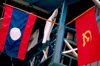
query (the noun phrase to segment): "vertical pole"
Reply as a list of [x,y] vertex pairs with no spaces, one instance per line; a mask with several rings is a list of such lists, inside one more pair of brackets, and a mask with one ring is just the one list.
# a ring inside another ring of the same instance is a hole
[[100,21],[100,15],[96,17],[97,24],[99,21]]
[[72,61],[72,57],[71,59],[70,57],[69,66],[71,66]]
[[68,1],[69,0],[64,0],[61,14],[59,22],[58,30],[57,35],[57,39],[55,45],[53,56],[52,62],[55,63],[60,63],[61,54],[62,50],[63,41],[64,39],[65,27],[64,27],[67,13]]

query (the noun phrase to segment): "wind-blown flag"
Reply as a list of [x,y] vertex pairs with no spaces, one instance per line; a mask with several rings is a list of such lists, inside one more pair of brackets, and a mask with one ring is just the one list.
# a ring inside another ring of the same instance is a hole
[[25,59],[25,57],[29,41],[31,33],[37,17],[33,15],[29,14],[26,13],[13,8],[8,6],[5,6],[5,9],[3,21],[0,34],[0,51],[8,55],[9,56],[23,60]]
[[100,38],[99,33],[99,32],[96,20],[94,8],[93,8],[90,10],[82,16],[77,19],[75,23],[76,25],[76,33],[77,39],[78,53],[78,66],[82,66],[96,61],[100,60],[100,53],[99,52],[100,48],[100,44],[99,39],[100,41],[99,36]]

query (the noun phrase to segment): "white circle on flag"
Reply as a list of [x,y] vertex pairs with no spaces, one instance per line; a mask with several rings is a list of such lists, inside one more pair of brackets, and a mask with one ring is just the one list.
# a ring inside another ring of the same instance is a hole
[[19,28],[15,28],[15,27],[11,29],[10,32],[10,36],[12,40],[18,40],[21,36],[21,32]]

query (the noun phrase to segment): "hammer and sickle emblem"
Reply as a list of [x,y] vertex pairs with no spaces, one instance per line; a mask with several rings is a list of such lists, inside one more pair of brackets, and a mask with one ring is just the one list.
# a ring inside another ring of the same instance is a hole
[[[92,40],[92,36],[90,31],[88,29],[86,32],[82,34],[83,38],[83,47],[87,44],[85,43],[90,41],[89,40],[91,41]],[[88,37],[85,35],[87,34],[91,35]],[[85,39],[86,39],[86,40],[85,41]]]

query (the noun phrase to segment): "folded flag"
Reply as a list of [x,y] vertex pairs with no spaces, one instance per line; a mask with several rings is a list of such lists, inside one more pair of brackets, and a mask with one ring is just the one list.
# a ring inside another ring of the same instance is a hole
[[[46,21],[44,32],[44,34],[42,43],[45,44],[47,40],[48,42],[50,39],[50,35],[51,31],[53,28],[54,24],[48,21]],[[55,22],[57,17],[58,11],[58,9],[57,9],[55,10],[54,10],[53,14],[50,16],[48,20]]]
[[0,51],[8,55],[9,56],[23,60],[25,59],[25,57],[27,50],[28,45],[32,30],[35,23],[37,17],[33,15],[29,14],[26,13],[11,7],[7,6],[5,6],[5,9],[3,21],[1,28],[0,37]]
[[100,38],[99,33],[99,32],[97,24],[95,15],[95,11],[93,7],[92,9],[87,12],[82,16],[78,18],[75,22],[76,26],[76,35],[77,39],[78,53],[78,66],[82,66],[87,64],[95,62],[99,60],[100,60],[100,53],[99,52],[100,48],[100,44],[99,39],[100,41],[99,36]]

